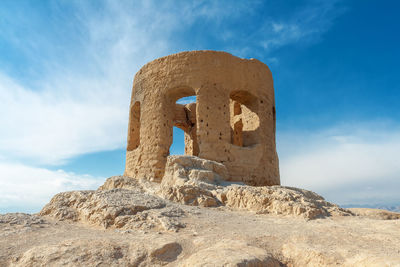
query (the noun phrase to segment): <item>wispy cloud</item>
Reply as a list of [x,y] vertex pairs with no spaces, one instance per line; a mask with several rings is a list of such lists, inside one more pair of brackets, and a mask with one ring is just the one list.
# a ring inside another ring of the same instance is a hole
[[3,129],[0,134],[0,154],[10,159],[30,160],[42,164],[59,164],[64,160],[79,154],[94,151],[111,149],[120,147],[124,139],[126,116],[125,106],[120,106],[116,103],[105,104],[105,100],[97,99],[76,99],[72,96],[62,97],[57,93],[32,91],[21,86],[14,81],[4,76],[0,76],[0,91],[2,102],[0,109],[1,116],[0,123]]
[[[80,154],[123,147],[125,143],[130,91],[134,73],[144,64],[152,59],[192,47],[190,42],[181,42],[187,38],[185,31],[200,23],[206,23],[213,26],[206,29],[215,32],[214,38],[221,40],[220,49],[228,48],[232,40],[241,40],[236,46],[248,47],[242,39],[243,29],[238,29],[226,38],[216,32],[230,32],[224,25],[243,19],[243,13],[250,14],[254,13],[261,3],[257,1],[233,5],[229,2],[210,1],[182,2],[162,1],[106,1],[93,3],[77,1],[65,8],[62,4],[54,3],[49,7],[50,13],[43,18],[32,9],[32,21],[25,19],[21,11],[16,15],[20,20],[11,19],[12,15],[6,13],[1,29],[7,29],[0,35],[16,49],[23,52],[28,63],[34,64],[41,72],[28,72],[24,75],[7,75],[5,71],[0,71],[0,113],[7,116],[0,116],[0,125],[4,126],[0,134],[0,153],[10,158],[30,160],[43,164],[59,164],[68,159]],[[257,42],[264,42],[264,48],[280,46],[320,31],[312,28],[313,25],[325,25],[330,21],[329,16],[314,15],[317,11],[322,14],[329,14],[331,7],[317,3],[312,13],[309,4],[290,20],[297,20],[303,13],[306,18],[302,21],[286,22],[283,18],[277,22],[272,16],[267,16],[261,20],[262,26],[250,40],[253,45]],[[43,25],[50,22],[49,29],[43,33]],[[68,18],[64,11],[67,7],[70,11]]]
[[239,55],[246,57],[253,57],[258,56],[262,57],[269,56],[276,50],[284,46],[291,45],[304,45],[316,43],[322,39],[323,34],[327,32],[332,26],[337,18],[346,12],[347,9],[340,0],[332,1],[303,1],[301,6],[288,10],[283,14],[279,14],[279,11],[272,9],[267,6],[263,6],[265,13],[261,19],[245,32],[240,32],[240,39],[231,33],[230,37],[235,41],[235,47],[231,47],[232,51]]
[[79,175],[72,173],[68,173],[61,170],[57,171],[52,171],[42,168],[31,167],[21,164],[14,164],[0,163],[0,213],[9,212],[37,212],[50,200],[53,195],[62,191],[95,189],[104,182],[104,178],[99,178],[86,175]]
[[352,125],[334,127],[323,131],[313,132],[301,132],[281,133],[278,137],[279,142],[281,178],[283,184],[310,189],[322,194],[330,200],[343,204],[400,203],[400,159],[399,155],[400,147],[400,127],[393,125],[389,127],[376,121],[376,125],[359,123]]
[[[35,57],[34,62],[44,69],[42,75],[33,77],[33,81],[19,81],[19,77],[12,77],[0,72],[0,93],[1,97],[0,113],[7,116],[0,116],[0,123],[3,129],[0,133],[0,153],[14,159],[29,159],[35,163],[48,164],[60,164],[65,160],[80,154],[103,150],[115,149],[125,145],[129,98],[134,73],[146,62],[167,53],[168,49],[168,33],[174,26],[172,14],[163,14],[160,10],[141,2],[131,3],[125,10],[125,5],[110,1],[104,3],[102,13],[94,12],[93,6],[77,5],[74,10],[75,28],[79,29],[79,34],[73,34],[75,45],[63,47],[64,53],[53,47],[60,43],[52,36],[46,41],[34,34],[28,42],[41,44],[29,46],[27,57]],[[20,36],[10,35],[10,39],[17,48],[21,45],[17,42]],[[60,60],[53,60],[56,54],[60,54]],[[42,61],[37,58],[38,53],[43,55]],[[31,29],[32,32],[39,32],[39,29]],[[65,56],[69,59],[64,61]],[[22,50],[27,48],[22,46]]]

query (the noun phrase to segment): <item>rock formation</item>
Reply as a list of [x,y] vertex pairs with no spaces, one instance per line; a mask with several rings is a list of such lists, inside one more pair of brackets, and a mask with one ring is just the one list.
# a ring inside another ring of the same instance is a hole
[[123,176],[110,177],[98,190],[65,192],[56,195],[37,215],[21,214],[0,214],[0,266],[201,266],[395,266],[400,266],[400,251],[398,247],[400,240],[400,214],[378,210],[357,209],[352,212],[325,201],[321,196],[306,190],[280,186],[256,187],[224,181],[223,177],[227,173],[222,164],[190,156],[169,157],[165,174],[162,184]]
[[[231,181],[239,181],[251,185],[279,185],[280,181],[275,141],[275,111],[274,90],[271,72],[266,65],[255,59],[242,59],[224,52],[208,51],[193,51],[180,53],[157,59],[145,65],[135,76],[131,98],[125,175],[131,177],[144,177],[153,181],[161,181],[164,175],[168,156],[173,137],[172,132],[173,126],[181,128],[185,133],[185,154],[222,163],[229,173],[225,178]],[[196,103],[184,105],[175,103],[179,98],[196,95]]]

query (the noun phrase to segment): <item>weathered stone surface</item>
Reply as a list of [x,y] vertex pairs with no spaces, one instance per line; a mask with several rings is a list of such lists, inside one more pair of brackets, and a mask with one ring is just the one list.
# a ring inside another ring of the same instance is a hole
[[125,244],[121,245],[108,240],[96,241],[98,240],[67,240],[59,244],[38,246],[32,248],[25,252],[20,256],[13,259],[10,266],[93,266],[109,266],[130,265],[132,266],[136,263],[140,262],[142,258],[145,258],[145,252],[140,250],[131,252],[129,247]]
[[47,227],[49,223],[42,217],[23,213],[9,213],[5,214],[0,214],[0,225],[3,226],[0,232],[0,238],[6,238],[7,236],[19,233],[21,234],[34,231],[38,229]]
[[149,229],[153,228],[174,231],[185,226],[177,220],[175,214],[183,215],[183,212],[177,208],[171,207],[166,207],[166,202],[159,198],[143,192],[142,190],[112,189],[113,190],[83,191],[77,191],[61,193],[58,194],[41,210],[40,215],[45,216],[50,216],[60,220],[68,220],[76,222],[80,222],[102,226],[106,228],[110,227],[126,229]]
[[311,219],[335,215],[351,215],[350,211],[341,208],[324,200],[324,198],[313,192],[306,190],[296,188],[279,186],[273,186],[257,187],[244,185],[234,184],[224,181],[227,174],[225,167],[220,163],[191,156],[169,156],[167,162],[165,175],[160,186],[159,195],[169,200],[189,205],[211,207],[225,205],[232,208],[252,211],[262,214],[269,214],[293,216]]
[[98,190],[102,191],[115,189],[119,188],[122,189],[133,190],[137,192],[145,192],[145,191],[142,184],[138,179],[132,179],[131,177],[121,176],[113,176],[109,178],[108,178],[103,185],[98,188]]
[[207,267],[218,266],[263,267],[277,267],[281,266],[279,261],[275,259],[266,251],[260,248],[250,246],[243,242],[235,240],[222,240],[216,244],[200,250],[192,255],[180,264],[177,266],[185,267],[198,266]]
[[90,266],[162,266],[176,260],[182,250],[180,244],[173,242],[166,242],[158,244],[150,241],[149,244],[137,244],[133,243],[129,244],[125,242],[117,242],[106,239],[103,240],[67,240],[55,245],[46,245],[34,247],[25,252],[20,256],[15,258],[10,262],[10,266]]
[[[241,59],[225,52],[207,51],[193,51],[180,53],[157,59],[145,65],[135,76],[131,99],[125,174],[127,176],[139,178],[145,177],[150,180],[159,181],[163,178],[170,147],[172,143],[172,126],[180,127],[185,133],[185,154],[219,162],[225,165],[229,175],[224,178],[231,181],[239,181],[251,185],[278,185],[280,182],[275,140],[275,113],[274,90],[271,72],[266,65],[255,59]],[[196,103],[184,105],[175,103],[179,98],[196,95]]]
[[363,208],[351,208],[347,210],[349,210],[353,213],[358,216],[362,216],[374,219],[387,220],[395,220],[400,219],[400,213],[379,209]]
[[37,225],[41,225],[46,224],[46,222],[42,217],[34,215],[23,213],[8,213],[6,214],[0,214],[0,224],[16,225],[20,226],[29,227]]
[[[44,217],[26,214],[12,214],[0,215],[0,266],[220,266],[288,266],[398,266],[400,262],[400,251],[397,247],[400,240],[400,220],[379,220],[361,216],[339,216],[314,220],[304,220],[292,216],[286,217],[233,210],[223,206],[216,208],[197,207],[186,205],[172,204],[164,208],[147,210],[143,212],[155,211],[158,216],[177,218],[187,225],[177,233],[161,231],[156,227],[144,230],[136,227],[127,229],[111,226],[106,229],[96,226],[91,228],[89,224],[73,223],[69,220],[59,221],[48,216]],[[20,231],[25,228],[30,230]]]
[[227,171],[224,165],[214,161],[206,160],[197,157],[189,156],[169,156],[167,161],[165,174],[160,186],[160,195],[166,199],[184,204],[210,207],[219,205],[218,201],[213,194],[212,191],[216,189],[216,184],[218,184],[228,176]]
[[306,190],[290,187],[275,186],[265,187],[240,186],[234,185],[226,188],[222,194],[223,203],[229,207],[249,210],[254,211],[260,214],[271,214],[301,217],[308,219],[312,219],[334,215],[343,216],[352,215],[350,211],[341,208],[329,202],[325,201],[323,197],[313,192]]

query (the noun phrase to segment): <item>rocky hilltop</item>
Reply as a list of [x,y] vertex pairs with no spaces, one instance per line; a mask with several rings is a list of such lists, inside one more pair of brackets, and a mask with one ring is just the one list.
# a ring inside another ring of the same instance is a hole
[[0,266],[221,266],[400,266],[400,213],[369,209],[344,209],[326,201],[319,195],[310,191],[282,186],[254,187],[222,180],[226,170],[220,163],[189,156],[173,156],[168,158],[165,175],[162,183],[154,183],[147,180],[121,176],[110,177],[98,190],[65,192],[55,195],[39,214],[32,215],[17,213],[0,215]]

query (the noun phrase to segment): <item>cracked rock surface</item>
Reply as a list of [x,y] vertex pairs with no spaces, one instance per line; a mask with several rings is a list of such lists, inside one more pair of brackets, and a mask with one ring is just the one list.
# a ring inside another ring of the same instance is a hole
[[147,180],[121,176],[110,177],[98,190],[58,193],[37,215],[18,213],[0,214],[0,266],[339,266],[400,266],[400,214],[381,210],[361,209],[346,210],[326,201],[316,193],[301,189],[281,186],[255,187],[224,182],[224,167],[209,161],[176,157],[171,159],[163,183],[152,183]]

